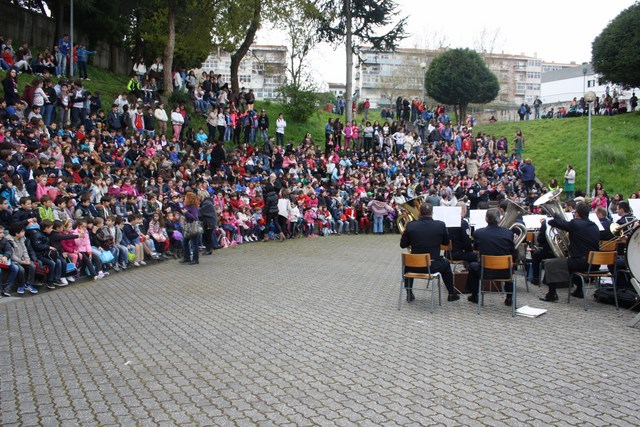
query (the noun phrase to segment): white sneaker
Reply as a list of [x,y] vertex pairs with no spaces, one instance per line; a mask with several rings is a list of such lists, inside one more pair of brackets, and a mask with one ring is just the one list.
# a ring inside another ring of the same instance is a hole
[[63,277],[61,279],[60,277],[60,282],[65,286],[66,286],[70,283]]
[[140,265],[140,263],[136,261],[132,264],[136,267],[139,267]]
[[147,264],[146,263],[145,261],[140,261],[139,264],[143,266]]
[[94,278],[94,280],[99,280],[105,277],[105,273],[103,271],[99,271],[97,275]]
[[250,242],[250,240],[248,236],[243,236],[243,240],[246,242]]
[[75,282],[75,278],[72,276],[68,276],[66,279],[67,281],[73,283],[71,282]]

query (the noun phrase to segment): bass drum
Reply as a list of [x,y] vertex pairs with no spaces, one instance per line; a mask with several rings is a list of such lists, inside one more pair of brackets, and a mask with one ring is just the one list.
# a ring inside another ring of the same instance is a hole
[[636,227],[632,232],[628,238],[627,245],[626,258],[626,262],[629,269],[633,277],[640,283],[640,227]]

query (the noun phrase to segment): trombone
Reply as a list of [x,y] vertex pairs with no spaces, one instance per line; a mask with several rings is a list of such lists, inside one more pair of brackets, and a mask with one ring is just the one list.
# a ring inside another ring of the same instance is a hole
[[638,219],[633,219],[621,224],[614,223],[610,225],[610,231],[615,237],[607,241],[602,242],[600,245],[600,250],[609,246],[613,242],[617,241],[623,237],[628,237],[634,229],[638,223]]

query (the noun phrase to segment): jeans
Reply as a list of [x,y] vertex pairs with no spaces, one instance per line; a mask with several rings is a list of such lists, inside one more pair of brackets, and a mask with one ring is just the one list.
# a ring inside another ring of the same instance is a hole
[[261,129],[260,132],[261,137],[262,141],[262,142],[266,142],[268,139],[268,130],[266,129]]
[[74,126],[79,126],[79,124],[83,124],[85,122],[86,116],[86,111],[84,108],[80,108],[72,107],[71,110],[71,124]]
[[82,78],[86,79],[88,78],[87,69],[87,62],[78,61],[77,65],[78,69],[79,77]]
[[10,289],[13,285],[18,274],[20,270],[20,267],[14,262],[9,265],[7,269],[8,273],[7,277],[6,284],[2,285],[3,290],[4,289]]
[[[38,260],[42,265],[47,267],[49,271],[46,280],[48,283],[52,283],[56,280],[61,279],[62,265],[63,261],[59,258],[56,258],[56,260],[43,256],[38,256]],[[65,270],[66,268],[66,261],[65,264]]]
[[373,232],[382,234],[383,230],[383,226],[384,216],[380,215],[375,215],[374,213],[373,218]]
[[56,67],[56,71],[57,75],[64,75],[66,74],[67,66],[67,56],[61,53],[56,53],[56,59],[58,64]]
[[183,260],[187,262],[191,260],[194,261],[199,261],[199,250],[201,235],[197,235],[190,238],[183,238]]
[[45,126],[49,126],[50,124],[51,123],[55,121],[55,105],[53,104],[46,104],[43,106],[43,110],[42,114],[45,125]]
[[35,282],[35,273],[36,269],[35,265],[32,260],[29,264],[13,264],[18,266],[18,283],[21,285],[27,284],[28,285],[33,285]]
[[276,132],[276,145],[284,145],[284,133],[280,133]]

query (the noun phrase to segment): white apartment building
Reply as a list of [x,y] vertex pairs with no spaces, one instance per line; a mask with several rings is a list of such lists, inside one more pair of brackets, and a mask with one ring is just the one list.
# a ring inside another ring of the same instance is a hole
[[[565,103],[565,107],[571,102],[574,97],[580,99],[586,91],[593,91],[599,96],[605,93],[607,85],[599,85],[599,77],[594,71],[589,63],[584,66],[579,66],[571,68],[558,69],[544,73],[542,77],[542,84],[541,99],[544,104],[560,104]],[[610,93],[613,94],[613,89]]]
[[[287,60],[287,46],[262,45],[254,45],[240,62],[239,73],[239,85],[253,90],[257,100],[275,100],[277,96],[277,90],[284,82]],[[230,82],[231,53],[219,49],[209,55],[202,65],[202,70],[208,72],[212,71],[216,74],[221,74],[222,82]]]
[[[398,96],[430,100],[424,92],[423,80],[431,60],[442,51],[438,50],[409,49],[401,48],[393,52],[380,52],[361,46],[361,60],[356,66],[354,89],[360,100],[369,99],[373,106],[393,104]],[[500,85],[500,91],[496,100],[484,107],[492,113],[507,119],[514,114],[514,110],[522,103],[532,104],[536,96],[541,96],[542,73],[546,70],[580,66],[576,64],[558,64],[544,62],[535,56],[505,54],[501,53],[480,53],[491,70],[497,75]]]

